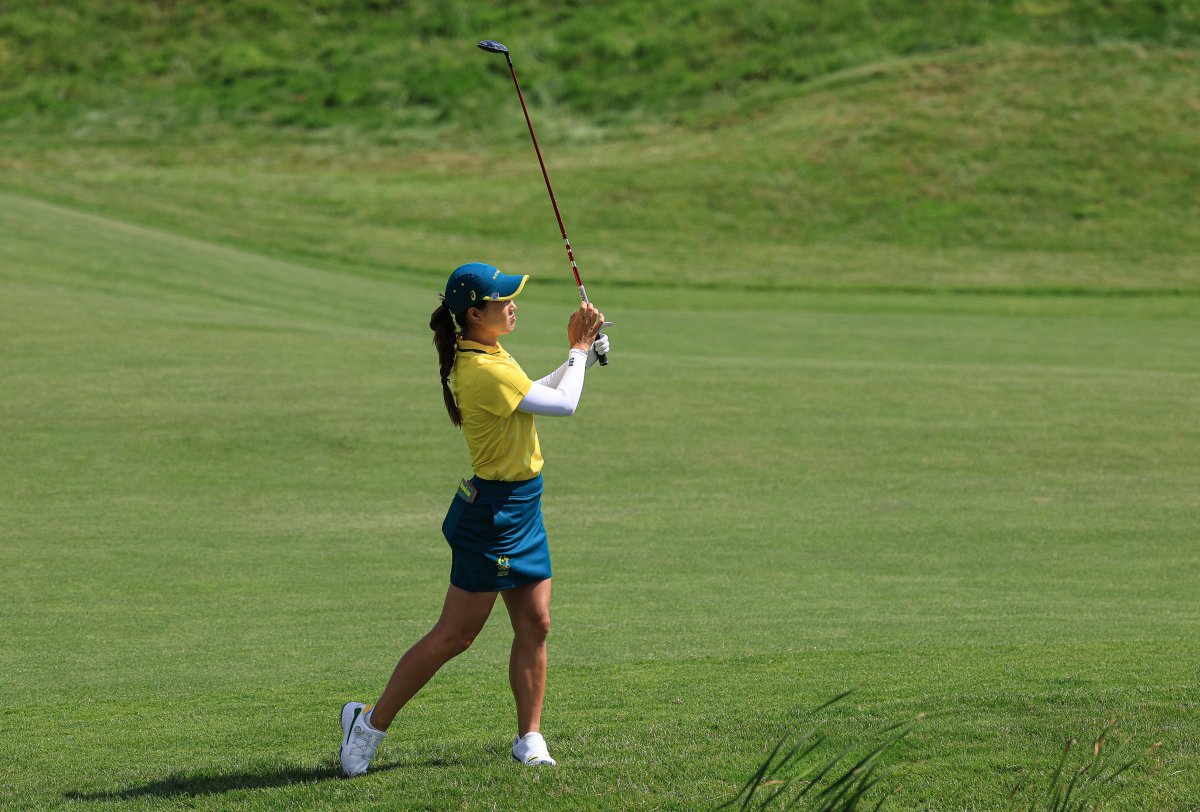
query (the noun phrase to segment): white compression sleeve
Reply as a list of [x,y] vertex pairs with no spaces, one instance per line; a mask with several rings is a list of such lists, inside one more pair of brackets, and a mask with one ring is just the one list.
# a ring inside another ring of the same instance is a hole
[[570,362],[570,354],[567,361],[566,361],[556,369],[547,375],[535,381],[535,383],[554,389],[558,387],[567,369]]
[[[567,362],[557,370],[539,381],[533,383],[530,390],[518,405],[516,409],[530,414],[548,416],[572,416],[576,410],[583,388],[587,355],[584,351],[572,349]],[[559,378],[553,388],[542,383],[556,377]]]

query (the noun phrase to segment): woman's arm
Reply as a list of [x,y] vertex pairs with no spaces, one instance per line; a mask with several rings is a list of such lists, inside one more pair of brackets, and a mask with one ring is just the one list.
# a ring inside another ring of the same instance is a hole
[[536,415],[551,416],[572,416],[576,410],[582,391],[587,358],[587,352],[573,348],[570,352],[568,360],[551,374],[533,383],[529,391],[518,405],[517,410]]
[[[609,336],[603,335],[597,338],[588,351],[585,368],[590,369],[598,360],[598,354],[608,355],[610,347]],[[563,375],[568,367],[569,359],[547,375],[534,382],[553,389],[558,387]]]
[[570,360],[570,354],[568,360],[546,376],[535,381],[534,384],[555,389],[558,387],[568,367]]
[[[574,414],[582,391],[585,370],[588,365],[589,351],[597,340],[600,327],[603,323],[603,314],[587,301],[581,303],[579,309],[572,313],[567,326],[568,342],[571,347],[567,363],[539,381],[531,383],[531,388],[517,406],[517,410],[536,415],[555,416],[569,416]],[[606,346],[599,351],[607,351]]]

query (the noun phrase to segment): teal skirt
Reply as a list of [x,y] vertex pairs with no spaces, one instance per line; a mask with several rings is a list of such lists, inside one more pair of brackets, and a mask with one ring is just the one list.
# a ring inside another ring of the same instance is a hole
[[463,482],[451,503],[442,526],[442,531],[453,552],[450,582],[455,586],[474,593],[500,591],[551,578],[549,547],[541,512],[542,479],[540,475],[522,482],[504,482],[474,478]]

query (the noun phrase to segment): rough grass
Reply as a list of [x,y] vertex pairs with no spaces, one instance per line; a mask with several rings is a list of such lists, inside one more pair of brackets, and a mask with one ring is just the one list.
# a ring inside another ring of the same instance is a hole
[[645,122],[710,122],[744,108],[749,96],[792,96],[797,85],[837,72],[902,56],[926,55],[958,47],[1014,42],[1056,46],[1122,41],[1153,47],[1194,47],[1200,34],[1200,6],[1193,0],[1148,3],[1071,0],[1056,2],[961,0],[931,4],[900,0],[874,0],[870,3],[748,2],[729,1],[564,3],[536,0],[494,3],[367,0],[349,2],[264,0],[202,4],[80,0],[52,3],[10,0],[0,16],[0,120],[24,129],[168,134],[222,122],[308,130],[347,126],[385,138],[438,126],[488,128],[498,109],[487,90],[506,76],[501,60],[473,51],[472,44],[488,36],[511,45],[535,106],[551,106],[593,126],[628,128]]
[[[930,59],[894,61],[832,77],[764,113],[711,130],[674,129],[589,145],[550,140],[549,167],[586,277],[612,285],[788,289],[963,290],[1047,293],[1200,293],[1200,168],[1200,62],[1191,50],[1143,52],[1126,46],[1053,50],[1007,46],[961,50]],[[231,131],[202,144],[141,140],[79,143],[68,137],[14,139],[0,171],[0,185],[284,257],[352,265],[366,271],[417,273],[435,286],[451,253],[565,273],[552,214],[528,143],[498,144],[524,127],[514,102],[496,136],[456,137],[441,148],[375,145],[344,134],[317,143],[283,134],[254,139]],[[512,91],[499,82],[493,90],[507,103]]]

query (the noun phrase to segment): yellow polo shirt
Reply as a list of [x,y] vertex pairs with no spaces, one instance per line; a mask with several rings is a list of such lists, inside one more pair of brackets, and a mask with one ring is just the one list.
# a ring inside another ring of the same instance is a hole
[[515,410],[532,386],[532,381],[512,357],[500,346],[492,347],[460,338],[454,366],[450,375],[450,385],[462,417],[462,430],[468,446],[475,475],[483,479],[507,481],[524,481],[537,476],[544,464],[532,415]]

